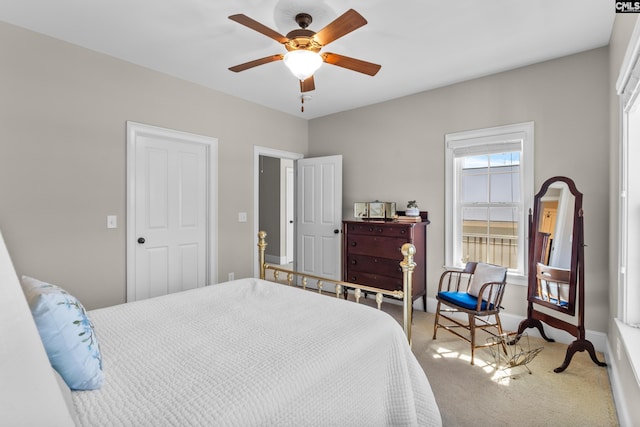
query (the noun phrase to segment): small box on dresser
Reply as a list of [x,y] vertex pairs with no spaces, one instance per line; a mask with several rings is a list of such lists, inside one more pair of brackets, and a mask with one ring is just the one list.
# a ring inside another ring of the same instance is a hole
[[349,282],[377,287],[389,290],[402,290],[402,270],[399,263],[403,258],[400,249],[404,243],[412,243],[416,249],[414,259],[416,266],[413,276],[412,285],[413,302],[421,296],[426,311],[426,269],[427,249],[426,242],[427,236],[428,212],[421,212],[421,222],[380,221],[364,220],[343,220],[343,280]]

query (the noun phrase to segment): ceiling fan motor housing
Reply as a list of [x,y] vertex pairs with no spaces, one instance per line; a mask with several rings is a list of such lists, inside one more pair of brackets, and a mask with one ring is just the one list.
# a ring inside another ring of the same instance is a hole
[[284,43],[285,48],[289,51],[298,50],[302,49],[305,50],[309,50],[318,53],[323,46],[317,43],[313,37],[316,33],[313,31],[305,29],[297,29],[290,32],[285,36],[289,39],[287,43]]

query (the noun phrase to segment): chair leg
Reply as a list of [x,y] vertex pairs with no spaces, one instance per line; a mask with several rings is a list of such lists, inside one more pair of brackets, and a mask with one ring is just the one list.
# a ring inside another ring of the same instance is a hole
[[[498,331],[500,338],[503,334],[503,330],[502,328],[500,319],[499,314],[495,314],[495,318]],[[505,341],[502,337],[500,341],[504,354],[506,355],[508,354]]]
[[468,315],[469,319],[469,327],[471,343],[471,365],[474,365],[475,345],[475,316],[471,314]]
[[440,311],[441,303],[442,302],[438,301],[435,314],[434,327],[433,338],[431,339],[436,339],[436,337],[438,326]]

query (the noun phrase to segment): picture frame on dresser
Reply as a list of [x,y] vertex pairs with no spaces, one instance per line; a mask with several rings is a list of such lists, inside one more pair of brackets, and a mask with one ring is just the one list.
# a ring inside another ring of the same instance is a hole
[[[413,277],[412,300],[422,299],[423,308],[426,312],[426,294],[427,226],[430,224],[427,211],[420,211],[420,221],[414,222],[407,222],[388,220],[357,219],[353,220],[343,220],[343,281],[378,287],[392,291],[397,290],[402,290],[402,272],[398,264],[401,259],[400,249],[403,244],[408,242],[414,245],[416,249],[414,260],[416,264]],[[404,211],[397,211],[398,216],[404,216]]]

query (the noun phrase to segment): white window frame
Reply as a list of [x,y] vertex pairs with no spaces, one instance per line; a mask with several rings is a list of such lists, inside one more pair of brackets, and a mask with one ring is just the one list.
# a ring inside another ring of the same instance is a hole
[[[638,384],[640,384],[640,329],[631,325],[640,323],[640,291],[638,284],[640,277],[639,263],[640,253],[637,236],[640,229],[640,220],[637,215],[637,207],[640,202],[640,195],[636,189],[629,186],[629,182],[636,182],[640,176],[640,170],[629,165],[635,165],[640,156],[640,114],[638,110],[640,106],[640,22],[637,22],[627,48],[616,84],[616,90],[620,100],[619,184],[618,205],[619,210],[618,231],[618,306],[615,321],[621,342],[631,366]],[[620,343],[617,343],[617,352],[620,359]]]
[[526,285],[528,242],[528,216],[533,203],[534,175],[533,171],[534,135],[534,122],[520,123],[489,128],[446,134],[445,140],[445,263],[447,268],[458,268],[463,266],[461,258],[461,245],[456,243],[461,241],[462,228],[461,213],[458,202],[460,191],[460,181],[456,164],[456,159],[464,155],[481,154],[514,151],[520,151],[521,155],[520,160],[520,193],[522,200],[522,209],[520,214],[518,230],[518,256],[517,269],[509,270],[508,274],[510,283]]

